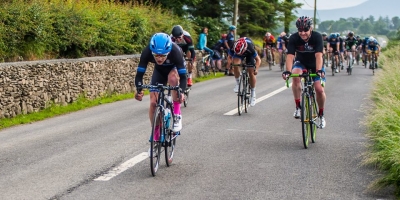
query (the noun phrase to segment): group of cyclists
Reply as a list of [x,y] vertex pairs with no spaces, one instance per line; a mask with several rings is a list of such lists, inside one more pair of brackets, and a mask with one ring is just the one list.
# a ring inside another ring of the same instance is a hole
[[[339,63],[339,66],[343,71],[344,67],[344,60],[348,61],[347,62],[347,70],[349,70],[349,66],[353,65],[355,61],[359,58],[361,58],[363,65],[367,66],[367,61],[368,61],[370,69],[377,68],[377,63],[379,55],[381,48],[379,42],[373,36],[369,36],[362,39],[359,35],[355,35],[353,31],[351,31],[345,36],[341,37],[339,33],[331,33],[328,37],[328,34],[324,32],[322,34],[324,42],[324,58],[326,58],[324,61],[327,67],[331,56],[334,56],[336,63]],[[371,66],[371,55],[375,53],[375,66]],[[337,74],[339,72],[339,68],[333,68]]]
[[[286,52],[287,56],[285,64],[287,69],[282,72],[282,79],[287,80],[292,73],[297,74],[302,74],[305,69],[319,76],[313,77],[314,85],[318,107],[318,128],[325,128],[326,122],[324,115],[324,108],[326,97],[323,85],[320,83],[325,81],[324,55],[331,55],[328,53],[333,53],[338,60],[340,55],[344,61],[343,54],[347,50],[347,55],[352,54],[355,58],[355,53],[358,49],[363,51],[363,60],[371,59],[366,56],[370,52],[380,52],[379,44],[375,38],[371,37],[362,39],[358,36],[355,36],[353,32],[349,32],[346,38],[342,38],[338,33],[327,34],[314,31],[312,18],[305,16],[301,16],[296,21],[297,32],[290,35],[290,36],[283,32],[279,36],[277,41],[270,32],[265,33],[263,49],[272,48],[276,46],[280,53]],[[183,92],[188,87],[192,86],[191,74],[196,60],[193,41],[189,33],[180,26],[177,25],[172,28],[171,34],[161,33],[157,33],[152,36],[149,43],[142,51],[135,78],[135,84],[137,88],[135,99],[141,101],[144,94],[140,86],[143,84],[143,77],[149,62],[156,64],[149,84],[153,85],[162,83],[180,87]],[[243,36],[236,40],[235,39],[236,26],[231,25],[227,34],[222,34],[220,40],[210,48],[203,49],[210,53],[216,60],[220,59],[220,51],[227,50],[228,57],[227,60],[226,74],[234,74],[235,82],[234,92],[238,93],[240,72],[239,67],[244,60],[249,74],[251,91],[250,106],[255,106],[256,102],[256,76],[261,63],[261,59],[251,38]],[[175,117],[172,129],[175,133],[182,129],[182,118],[180,106],[184,99],[184,95],[181,92],[179,97],[178,92],[172,91],[174,108],[173,112]],[[292,83],[292,89],[295,106],[294,118],[300,118],[301,105],[300,107],[301,83],[300,78],[293,78]],[[150,91],[150,100],[149,117],[151,124],[158,95],[158,91]],[[218,69],[221,69],[221,65],[217,63]],[[185,61],[185,58],[191,58]]]

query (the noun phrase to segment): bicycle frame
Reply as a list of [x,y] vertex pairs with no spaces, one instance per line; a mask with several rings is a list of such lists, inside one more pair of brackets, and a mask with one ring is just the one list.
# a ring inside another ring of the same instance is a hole
[[[314,87],[314,82],[311,78],[319,76],[316,74],[310,74],[308,70],[304,71],[303,69],[303,74],[292,74],[290,77],[298,77],[305,80],[300,82],[303,84],[303,88],[301,96],[301,117],[302,127],[303,145],[307,150],[309,143],[309,138],[310,136],[313,143],[316,141],[316,134],[318,114],[317,112],[318,108],[316,101]],[[289,87],[289,78],[286,81],[286,86]]]

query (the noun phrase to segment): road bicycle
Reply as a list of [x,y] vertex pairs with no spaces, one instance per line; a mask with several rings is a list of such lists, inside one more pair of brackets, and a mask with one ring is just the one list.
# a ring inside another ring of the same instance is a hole
[[201,70],[205,76],[211,75],[212,73],[215,77],[217,73],[217,70],[214,62],[213,61],[212,56],[207,52],[206,51],[206,55],[202,57],[202,58],[199,62],[201,69]]
[[238,66],[238,67],[242,66],[242,70],[239,77],[239,87],[237,95],[238,99],[238,112],[239,116],[242,115],[243,111],[244,110],[247,114],[250,103],[250,97],[251,91],[249,81],[249,77],[248,70],[247,72],[248,67],[254,67],[254,65],[240,64],[232,64],[232,66]]
[[286,60],[286,50],[282,50],[281,57],[280,68],[282,72],[284,69],[285,64]]
[[348,62],[347,71],[348,75],[351,75],[352,74],[353,62],[354,57],[353,59],[353,57],[352,50],[347,50],[349,51],[348,54],[347,60]]
[[266,51],[266,60],[269,66],[269,70],[273,69],[272,68],[273,62],[272,54],[272,50],[271,47],[267,45],[267,47],[263,49]]
[[335,72],[338,67],[335,56],[336,55],[332,52],[330,52],[331,57],[330,55],[331,62],[332,76],[334,76],[336,72]]
[[371,58],[371,62],[370,65],[374,76],[375,72],[375,69],[377,69],[376,54],[375,52],[372,52]]
[[[162,83],[157,85],[142,85],[139,87],[154,90],[158,90],[157,102],[152,123],[152,129],[150,139],[149,138],[150,143],[149,156],[150,160],[151,174],[155,176],[159,167],[160,162],[161,154],[164,150],[166,162],[166,164],[168,167],[172,164],[174,156],[174,152],[176,145],[176,139],[180,134],[180,132],[173,132],[172,129],[176,117],[173,112],[174,109],[171,95],[171,91],[174,90],[178,91],[178,96],[180,96],[180,90],[179,86],[164,86]],[[155,135],[156,131],[160,133],[160,135]],[[160,130],[155,130],[158,128]]]
[[[302,138],[303,144],[305,149],[307,149],[309,145],[309,139],[310,137],[313,144],[316,140],[316,130],[320,126],[316,124],[319,118],[318,113],[318,106],[316,100],[316,96],[314,88],[314,82],[312,78],[319,76],[316,74],[311,74],[307,69],[303,69],[303,74],[291,74],[290,77],[300,77],[302,86],[301,103],[301,116],[302,134]],[[286,86],[289,87],[289,77],[286,81]]]

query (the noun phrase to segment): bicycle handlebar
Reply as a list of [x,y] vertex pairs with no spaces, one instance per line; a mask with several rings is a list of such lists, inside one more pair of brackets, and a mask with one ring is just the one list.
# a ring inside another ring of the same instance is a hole
[[309,74],[306,73],[302,74],[291,74],[286,80],[286,86],[288,89],[289,85],[289,78],[292,77],[309,77],[307,76],[312,77],[318,77],[318,74]]
[[164,86],[163,84],[159,84],[157,85],[139,85],[139,88],[154,89],[170,90],[174,90],[179,91],[181,90],[179,86]]

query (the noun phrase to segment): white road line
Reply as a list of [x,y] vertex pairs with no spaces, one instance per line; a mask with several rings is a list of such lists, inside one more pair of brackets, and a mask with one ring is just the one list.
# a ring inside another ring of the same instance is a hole
[[134,157],[118,166],[112,169],[105,174],[93,180],[98,181],[107,181],[118,175],[123,172],[132,167],[138,163],[148,158],[148,153],[146,152],[144,152]]
[[[288,87],[284,86],[285,87],[282,87],[268,94],[256,99],[256,103],[258,103],[271,97],[283,91],[288,88]],[[233,115],[237,114],[238,109],[236,108],[224,114],[225,115]],[[289,88],[291,87],[291,83],[290,82],[289,87]]]

